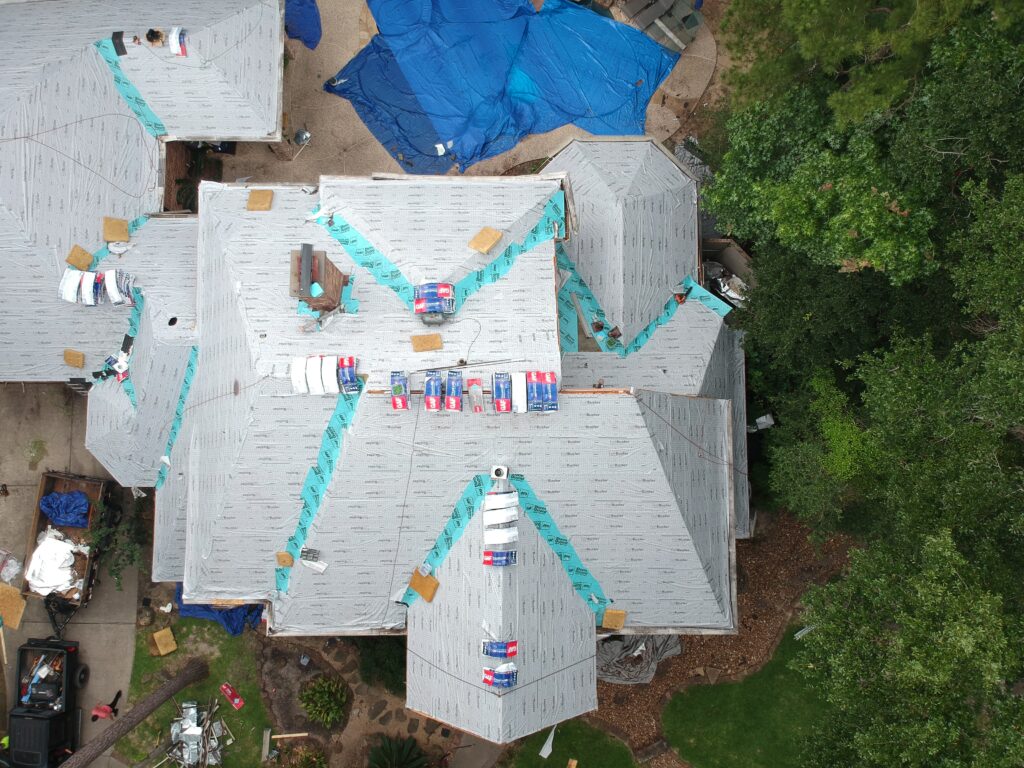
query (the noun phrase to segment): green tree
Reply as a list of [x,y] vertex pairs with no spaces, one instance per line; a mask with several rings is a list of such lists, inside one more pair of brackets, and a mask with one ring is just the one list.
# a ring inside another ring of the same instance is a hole
[[815,629],[805,637],[806,648],[797,664],[829,700],[828,721],[816,736],[806,764],[816,766],[968,766],[1004,747],[1012,747],[1017,760],[1024,751],[1024,733],[1016,716],[1022,709],[1007,690],[1021,667],[1020,647],[1007,627],[1001,598],[981,586],[979,575],[958,552],[947,530],[925,537],[919,549],[912,553],[879,546],[853,555],[847,577],[831,585],[815,589],[808,596],[806,622]]
[[999,191],[1006,175],[1024,171],[1024,133],[1021,129],[1021,116],[1024,112],[1024,90],[1020,87],[1024,74],[1024,49],[1018,36],[1006,34],[990,19],[973,19],[934,43],[929,61],[907,106],[877,138],[887,146],[886,164],[896,184],[914,190],[914,195],[931,207],[944,231],[961,224],[969,209],[960,190],[967,182],[976,181]]
[[751,100],[781,93],[794,84],[825,74],[834,84],[828,101],[840,124],[859,123],[870,114],[892,109],[910,92],[924,71],[932,43],[964,19],[975,16],[989,17],[1002,28],[1010,28],[1022,18],[1021,4],[1006,0],[755,0],[734,0],[727,13],[724,26],[730,51],[743,65],[734,79],[741,99]]

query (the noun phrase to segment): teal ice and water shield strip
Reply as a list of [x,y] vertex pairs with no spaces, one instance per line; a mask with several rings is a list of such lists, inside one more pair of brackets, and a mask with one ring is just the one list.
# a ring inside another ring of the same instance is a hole
[[597,579],[585,566],[569,539],[562,534],[543,501],[538,498],[532,488],[522,475],[512,474],[508,477],[511,484],[518,492],[520,506],[558,557],[564,570],[571,580],[573,588],[595,615],[598,625],[603,621],[605,609],[611,602],[606,596]]
[[[511,244],[486,266],[471,273],[457,282],[454,287],[457,311],[468,299],[483,287],[494,283],[506,275],[520,255],[553,238],[564,229],[564,193],[560,188],[549,198],[539,219],[521,242]],[[380,284],[393,290],[409,309],[413,309],[414,287],[397,266],[371,244],[367,239],[336,212],[330,216],[318,216],[316,220],[339,242],[355,263],[367,270]],[[316,214],[319,208],[311,213]]]
[[[179,434],[183,420],[187,398],[196,372],[199,354],[198,346],[192,346],[183,379],[176,408],[169,435],[166,443],[164,455],[170,457]],[[165,483],[168,472],[167,464],[161,463],[155,485],[158,491]]]
[[554,238],[560,231],[564,231],[564,192],[559,188],[547,202],[540,218],[520,243],[511,243],[488,265],[471,273],[457,282],[454,287],[457,310],[463,306],[465,301],[486,285],[493,284],[506,275],[520,255],[531,250],[540,244]]
[[[338,212],[328,216],[318,216],[317,222],[323,226],[333,238],[339,242],[355,263],[368,271],[378,283],[393,290],[409,310],[413,309],[414,288],[398,267],[379,251],[357,230],[344,220]],[[318,208],[312,212],[317,214]]]
[[[597,580],[585,566],[569,540],[561,533],[543,502],[536,495],[523,476],[513,474],[508,478],[519,494],[519,505],[557,556],[574,589],[595,614],[598,623],[602,622],[605,609],[610,603]],[[461,537],[469,523],[480,508],[484,498],[493,485],[488,474],[478,474],[472,479],[463,492],[442,532],[424,560],[433,574],[441,566],[452,548]],[[419,598],[419,594],[409,587],[399,601],[410,608]]]
[[[424,560],[425,564],[429,565],[432,573],[443,563],[452,547],[461,537],[466,527],[479,508],[486,494],[492,486],[492,482],[488,474],[477,474],[468,484],[457,502],[450,517],[440,535]],[[399,601],[410,607],[420,596],[410,586]]]
[[[575,307],[573,303],[574,295],[579,302],[585,316],[585,322],[592,326],[596,321],[602,325],[602,330],[592,332],[601,351],[614,353],[621,357],[626,357],[642,348],[658,328],[671,320],[680,305],[674,297],[670,297],[660,314],[643,329],[637,335],[628,345],[624,345],[609,335],[610,325],[598,301],[560,244],[556,249],[558,267],[570,275],[558,294],[560,340],[563,352],[578,352],[578,344]],[[732,310],[731,306],[709,292],[688,276],[681,284],[688,300],[697,301],[723,318]]]
[[684,288],[688,289],[688,299],[693,299],[699,302],[723,318],[731,311],[732,307],[727,303],[702,287],[695,281],[691,277],[687,277],[684,281]]
[[[95,271],[103,260],[109,255],[109,246],[105,244],[93,254],[93,258],[89,268],[90,271]],[[143,215],[129,222],[128,226],[129,236],[134,235],[149,219],[148,215]]]
[[[129,316],[129,326],[127,334],[134,340],[138,335],[145,303],[144,296],[138,288],[133,288],[132,293],[134,305]],[[121,381],[122,386],[133,408],[137,409],[137,397],[130,373],[130,362],[134,354],[134,345],[128,357],[129,363],[129,375]]]
[[[325,428],[316,462],[308,472],[300,494],[302,507],[295,531],[288,541],[285,549],[297,563],[334,472],[341,451],[344,431],[351,426],[362,389],[357,393],[352,394],[340,393],[336,406]],[[287,594],[292,567],[276,567],[275,579],[277,591]]]
[[139,91],[122,70],[112,40],[108,39],[97,41],[94,45],[112,73],[115,86],[126,103],[145,128],[149,134],[155,137],[167,135],[167,131],[161,120],[152,110]]

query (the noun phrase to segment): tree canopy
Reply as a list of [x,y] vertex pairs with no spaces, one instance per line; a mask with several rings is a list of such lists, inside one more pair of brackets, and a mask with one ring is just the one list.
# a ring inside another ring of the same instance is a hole
[[808,766],[1024,766],[1024,415],[1024,4],[981,0],[865,2],[857,0],[734,0],[727,17],[730,48],[747,66],[737,78],[724,154],[703,197],[721,228],[741,240],[753,255],[756,284],[735,320],[746,333],[749,398],[776,415],[778,426],[764,435],[770,501],[805,519],[818,537],[842,529],[858,534],[863,546],[842,578],[809,594],[807,623],[814,626],[799,664],[832,703],[826,723],[807,747]]

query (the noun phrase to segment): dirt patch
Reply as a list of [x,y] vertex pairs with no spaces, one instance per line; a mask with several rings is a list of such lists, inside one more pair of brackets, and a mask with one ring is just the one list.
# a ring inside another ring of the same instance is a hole
[[691,685],[737,680],[757,671],[770,659],[795,611],[801,596],[811,584],[824,582],[839,572],[845,563],[852,540],[844,536],[833,538],[818,548],[809,541],[807,528],[787,514],[769,515],[761,511],[755,539],[737,542],[739,634],[726,636],[682,636],[683,654],[661,663],[654,681],[647,685],[628,686],[598,682],[599,710],[587,719],[624,739],[637,754],[662,739],[661,712],[672,694]]
[[[259,659],[264,698],[276,733],[307,732],[311,735],[300,743],[289,741],[288,747],[295,748],[304,744],[324,751],[329,757],[331,766],[364,765],[370,748],[381,734],[402,738],[413,736],[431,757],[438,758],[458,745],[458,736],[440,724],[405,708],[403,699],[379,687],[367,685],[359,676],[358,651],[352,643],[336,638],[259,638]],[[349,695],[344,721],[329,730],[308,720],[298,700],[298,695],[304,686],[321,674],[329,674],[340,678],[348,685]],[[309,657],[309,664],[304,667],[299,662],[303,653]]]
[[725,82],[726,74],[733,64],[721,32],[722,21],[730,4],[730,0],[721,1],[703,5],[701,10],[704,20],[704,25],[716,43],[712,52],[700,55],[713,56],[713,72],[710,80],[701,95],[690,94],[688,98],[676,99],[673,106],[680,123],[678,130],[669,138],[668,145],[674,146],[690,136],[701,138],[712,128],[716,112],[728,97],[728,88]]

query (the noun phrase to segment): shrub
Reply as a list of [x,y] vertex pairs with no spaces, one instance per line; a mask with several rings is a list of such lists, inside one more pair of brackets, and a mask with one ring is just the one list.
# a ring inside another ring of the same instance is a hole
[[404,637],[383,636],[385,637],[356,637],[351,639],[359,651],[360,665],[359,670],[361,679],[369,685],[380,685],[393,694],[400,695],[405,694],[406,660],[406,646]]
[[400,739],[382,735],[380,742],[369,751],[369,768],[426,768],[429,764],[426,754],[413,738]]
[[309,719],[314,722],[329,728],[341,721],[344,714],[344,708],[347,701],[347,689],[344,683],[338,678],[326,676],[320,676],[306,686],[299,695],[299,700]]
[[88,533],[88,540],[95,557],[100,557],[119,592],[123,589],[122,579],[124,570],[134,567],[138,568],[143,565],[142,553],[149,534],[143,514],[142,501],[137,499],[131,502],[123,512],[115,505],[108,506],[96,501],[94,522]]

